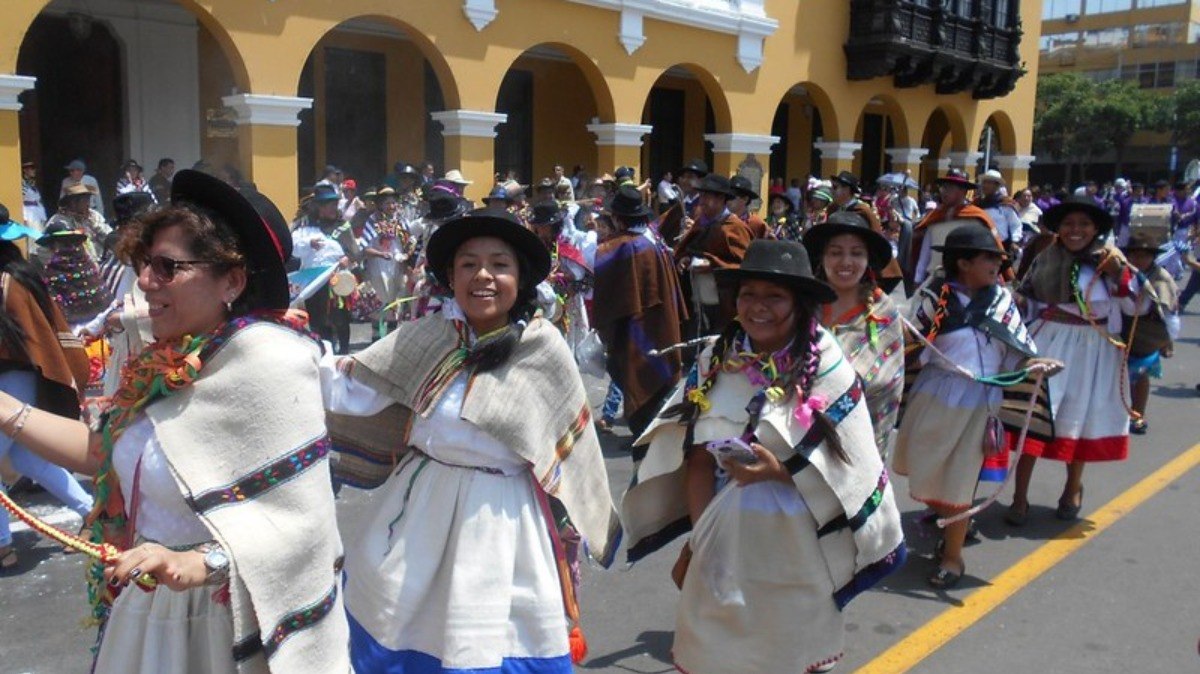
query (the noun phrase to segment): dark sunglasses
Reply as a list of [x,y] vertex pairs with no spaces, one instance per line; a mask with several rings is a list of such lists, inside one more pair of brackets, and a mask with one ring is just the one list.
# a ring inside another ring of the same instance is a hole
[[208,260],[178,260],[162,255],[153,255],[135,262],[135,266],[139,274],[148,265],[156,278],[161,283],[171,283],[179,270],[198,265],[209,265],[218,264],[217,262]]

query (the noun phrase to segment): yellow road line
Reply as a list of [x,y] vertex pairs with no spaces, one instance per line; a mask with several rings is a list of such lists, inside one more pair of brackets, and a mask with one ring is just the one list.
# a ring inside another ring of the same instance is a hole
[[1047,542],[994,578],[991,584],[976,591],[965,598],[961,607],[949,608],[859,669],[856,674],[900,674],[906,672],[984,617],[994,609],[1124,516],[1200,463],[1200,444],[1197,444],[1134,485],[1091,515]]

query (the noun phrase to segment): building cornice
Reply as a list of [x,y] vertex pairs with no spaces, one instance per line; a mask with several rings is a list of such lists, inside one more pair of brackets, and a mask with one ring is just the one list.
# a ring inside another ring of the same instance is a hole
[[283,126],[297,127],[301,123],[298,116],[301,111],[312,108],[313,99],[309,98],[248,94],[236,94],[221,98],[225,105],[236,111],[239,125]]
[[33,77],[9,74],[2,74],[0,78],[0,110],[21,111],[22,105],[19,99],[20,94],[35,87],[37,79]]
[[435,112],[430,113],[431,118],[443,126],[443,136],[494,138],[498,135],[495,127],[507,121],[507,115],[502,113],[458,109]]
[[620,12],[618,39],[629,54],[633,54],[646,41],[642,21],[647,18],[737,36],[737,60],[747,72],[752,72],[763,63],[763,41],[778,30],[778,21],[765,14],[764,0],[567,0],[572,2]]

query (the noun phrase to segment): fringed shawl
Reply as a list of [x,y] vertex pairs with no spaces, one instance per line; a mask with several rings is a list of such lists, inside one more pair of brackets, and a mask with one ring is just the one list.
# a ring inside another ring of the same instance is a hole
[[213,349],[205,351],[203,367],[196,382],[147,406],[146,411],[183,496],[231,558],[230,592],[234,626],[233,654],[240,672],[349,672],[348,627],[339,594],[342,551],[327,460],[328,448],[318,370],[319,348],[313,339],[273,322],[238,319],[212,341]]
[[[836,589],[834,599],[840,608],[903,564],[907,554],[898,511],[889,477],[878,453],[860,379],[829,333],[820,330],[820,373],[809,394],[827,399],[826,413],[834,423],[850,462],[839,460],[816,427],[804,428],[794,417],[791,399],[765,405],[758,427],[759,438],[776,437],[790,446],[793,454],[782,457],[816,522],[818,538]],[[687,510],[684,459],[688,428],[677,420],[659,417],[635,443],[635,471],[633,480],[621,503],[623,522],[631,538],[629,561],[634,563],[691,529]],[[747,418],[745,408],[756,388],[740,373],[722,373],[707,395],[713,407],[700,415],[697,425],[714,416],[744,424]],[[666,407],[683,401],[683,384],[678,386]],[[712,346],[696,362],[708,363]]]
[[1045,304],[1053,305],[1074,302],[1074,289],[1072,285],[1072,267],[1076,263],[1095,265],[1102,257],[1113,256],[1124,265],[1128,264],[1120,250],[1104,243],[1099,239],[1084,251],[1074,254],[1067,250],[1056,238],[1053,243],[1037,254],[1020,285],[1021,294]]
[[[496,369],[471,376],[460,417],[482,429],[530,463],[533,475],[549,495],[558,499],[566,508],[573,524],[585,538],[590,556],[604,567],[612,563],[621,533],[583,382],[567,345],[554,326],[539,317],[531,320],[509,360]],[[358,470],[357,483],[378,486],[390,473],[390,467],[407,449],[407,435],[412,412],[426,414],[460,369],[467,349],[466,334],[461,324],[436,313],[403,325],[355,357],[350,377],[398,403],[377,415],[363,418],[328,415],[339,455],[337,473],[343,475],[342,459]]]

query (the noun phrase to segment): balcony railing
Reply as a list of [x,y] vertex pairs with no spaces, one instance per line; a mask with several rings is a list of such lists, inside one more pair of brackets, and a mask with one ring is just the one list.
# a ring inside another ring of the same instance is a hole
[[991,98],[1008,94],[1025,71],[1020,61],[1019,47],[1022,33],[1019,18],[1012,16],[1006,25],[995,25],[991,15],[991,0],[972,0],[973,16],[964,16],[948,11],[941,0],[930,0],[920,3],[910,0],[851,0],[851,23],[848,41],[845,45],[849,80],[860,80],[891,75],[897,87],[911,87],[933,82],[939,94],[950,94],[970,90],[975,98]]

